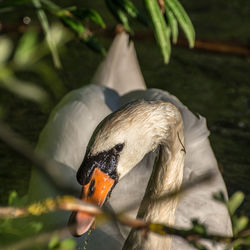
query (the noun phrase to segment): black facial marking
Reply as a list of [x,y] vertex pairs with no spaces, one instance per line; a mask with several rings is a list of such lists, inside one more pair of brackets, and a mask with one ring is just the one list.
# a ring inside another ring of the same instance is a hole
[[87,196],[90,197],[91,197],[94,192],[95,188],[95,180],[92,180],[90,184],[89,189]]
[[117,181],[118,179],[118,175],[116,171],[117,165],[119,158],[119,154],[122,150],[124,146],[124,144],[118,144],[112,148],[108,151],[103,151],[96,155],[86,155],[77,173],[77,181],[82,185],[86,185],[89,181],[92,174],[95,168],[97,167],[105,173],[107,174],[113,179]]

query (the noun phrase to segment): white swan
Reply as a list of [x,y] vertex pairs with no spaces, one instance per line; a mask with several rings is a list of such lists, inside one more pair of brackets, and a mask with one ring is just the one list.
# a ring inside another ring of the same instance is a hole
[[[162,191],[168,191],[210,170],[216,171],[216,177],[209,183],[204,183],[182,196],[177,205],[177,199],[171,200],[164,204],[156,204],[150,203],[143,216],[152,220],[184,227],[190,226],[190,219],[197,218],[208,227],[209,232],[231,235],[231,222],[225,207],[212,199],[212,193],[222,190],[227,197],[226,188],[220,173],[208,139],[209,132],[204,118],[195,116],[175,97],[166,92],[155,89],[146,90],[145,84],[138,64],[132,42],[128,43],[128,37],[124,32],[115,38],[106,58],[97,71],[90,85],[71,92],[63,98],[51,114],[47,124],[40,135],[37,150],[50,159],[57,161],[64,181],[70,183],[76,190],[80,191],[80,187],[76,180],[76,172],[82,164],[88,142],[96,126],[109,114],[125,104],[140,99],[145,101],[138,101],[111,115],[98,129],[89,146],[84,163],[78,173],[78,180],[86,185],[86,179],[93,180],[91,176],[85,173],[86,168],[91,168],[88,162],[99,161],[104,151],[106,156],[112,156],[114,171],[105,169],[104,172],[110,172],[117,183],[106,205],[115,211],[120,211],[130,204],[135,204],[135,209],[129,213],[135,217],[145,192],[151,174],[155,159],[158,145],[162,145],[162,163],[166,163],[167,168],[161,168],[154,172],[155,177],[163,180],[153,180],[159,189],[155,194],[154,191],[148,193],[149,198],[153,195],[159,196]],[[113,222],[96,229],[90,236],[87,249],[121,249],[129,233],[130,229]],[[139,243],[144,249],[194,249],[183,240],[174,236],[173,240],[151,234],[147,241],[142,240],[136,232],[132,235],[135,239],[133,248],[137,249]],[[35,170],[33,169],[30,184],[29,197],[33,200],[58,195],[57,191]],[[60,225],[67,223],[68,218],[65,214],[59,213],[50,217],[48,224]],[[79,226],[76,233],[81,234],[90,226],[92,218],[86,223],[78,213]],[[209,242],[204,242],[211,249],[222,249],[220,244],[212,246]],[[184,140],[186,153],[184,165],[184,175],[182,171],[184,157],[183,144]],[[97,184],[93,183],[90,196]],[[185,141],[183,137],[182,119],[183,120]],[[91,173],[96,171],[92,169]]]

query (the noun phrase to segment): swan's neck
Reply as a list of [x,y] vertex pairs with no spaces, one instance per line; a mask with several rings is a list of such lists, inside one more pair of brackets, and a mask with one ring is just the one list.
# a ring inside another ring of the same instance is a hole
[[[167,224],[168,225],[173,226],[175,221],[175,214],[178,202],[178,196],[175,196],[166,200],[160,201],[156,200],[161,196],[169,192],[177,190],[180,188],[182,182],[185,150],[183,145],[184,141],[183,126],[181,121],[174,126],[173,126],[165,144],[161,146],[160,151],[159,158],[155,165],[149,182],[142,202],[137,217],[141,218],[145,221]],[[171,249],[171,237],[161,236],[151,233],[149,233],[147,239],[143,237],[141,232],[136,230],[132,230],[124,245],[124,249]]]

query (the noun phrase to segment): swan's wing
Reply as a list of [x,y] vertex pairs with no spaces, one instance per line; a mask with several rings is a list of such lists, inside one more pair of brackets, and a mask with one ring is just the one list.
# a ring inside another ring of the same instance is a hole
[[146,87],[139,65],[137,60],[133,42],[129,42],[129,36],[124,32],[116,36],[112,44],[104,61],[101,63],[92,80],[91,83],[100,84],[116,90],[120,95],[126,93],[130,91],[141,89],[146,89]]
[[[103,118],[111,112],[117,109],[119,95],[116,92],[101,86],[92,85],[87,87],[72,91],[62,99],[62,100],[56,107],[51,114],[47,123],[40,135],[36,150],[39,153],[52,160],[56,161],[61,169],[62,173],[62,177],[65,182],[71,183],[74,187],[79,188],[76,182],[75,173],[81,164],[85,153],[86,147],[94,129]],[[52,195],[54,193],[48,189],[44,190],[38,184],[42,178],[36,171],[32,171],[29,194],[32,201],[36,195],[39,199],[43,198],[42,193],[46,196]],[[44,189],[50,185],[44,185]]]
[[[92,85],[73,91],[66,95],[52,112],[46,125],[40,135],[38,144],[36,150],[50,160],[54,160],[57,164],[56,168],[61,170],[61,179],[80,193],[81,187],[76,180],[76,173],[83,159],[88,142],[95,128],[102,119],[110,113],[118,108],[118,103],[119,97],[116,92],[103,86]],[[52,186],[48,182],[35,168],[32,171],[29,190],[29,201],[38,200],[53,196],[59,195],[58,191]],[[105,242],[111,242],[106,249],[111,249],[112,246],[120,246],[119,239],[121,236],[115,225],[108,225],[103,228],[96,231],[97,236],[96,239],[105,239]],[[46,215],[42,219],[45,225],[45,228],[50,227],[54,228],[57,226],[66,226],[70,213],[58,212]],[[84,236],[77,239],[79,247],[83,244],[84,240]]]
[[[200,186],[185,193],[181,198],[177,209],[175,225],[181,227],[188,227],[192,224],[190,222],[192,218],[198,218],[200,222],[204,223],[207,227],[209,232],[230,235],[232,235],[230,219],[226,207],[212,198],[213,193],[220,191],[222,191],[227,198],[227,193],[225,185],[221,175],[218,169],[218,165],[208,140],[209,132],[206,125],[206,120],[202,116],[197,117],[175,97],[164,91],[155,89],[152,89],[144,91],[136,91],[129,93],[121,98],[121,104],[123,104],[140,98],[148,100],[162,100],[170,102],[176,106],[180,111],[182,115],[184,124],[185,144],[186,154],[184,166],[184,174],[183,183],[189,182],[210,170],[214,170],[216,174],[215,178],[208,183],[200,184]],[[177,238],[173,242],[173,249],[188,249],[187,243]],[[209,245],[209,249],[222,249],[222,246],[217,245],[217,247]]]

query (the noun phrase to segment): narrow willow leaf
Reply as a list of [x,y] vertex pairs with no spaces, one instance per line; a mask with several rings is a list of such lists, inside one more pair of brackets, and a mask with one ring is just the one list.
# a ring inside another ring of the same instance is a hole
[[195,37],[195,33],[194,28],[190,19],[183,7],[178,0],[165,0],[165,4],[166,8],[170,8],[176,17],[186,36],[189,44],[189,47],[192,48],[194,47]]
[[39,0],[32,0],[32,1],[34,5],[37,9],[37,14],[41,24],[50,50],[52,55],[53,60],[55,67],[60,68],[61,68],[61,63],[59,57],[57,48],[51,36],[50,28],[48,20],[46,15]]
[[67,26],[69,28],[79,36],[83,35],[83,34],[85,31],[86,30],[82,23],[71,16],[70,12],[64,10],[59,12],[58,11],[57,16],[60,18],[66,27]]
[[72,10],[71,11],[72,14],[80,19],[85,20],[87,18],[88,18],[95,23],[99,25],[103,28],[107,27],[103,20],[100,14],[96,11],[92,9],[82,8],[74,8],[76,9]]
[[97,52],[102,54],[104,57],[106,54],[106,50],[103,46],[97,39],[92,36],[88,36],[88,37],[84,39],[84,41],[88,47],[89,47],[93,50]]
[[169,24],[171,30],[172,38],[173,43],[175,44],[177,43],[178,35],[178,23],[174,15],[170,9],[166,8],[166,10],[165,8],[166,14]]
[[162,14],[159,6],[156,0],[144,0],[145,5],[148,11],[153,23],[154,31],[158,44],[160,47],[164,60],[165,63],[168,63],[169,61],[171,51],[170,38],[170,31],[166,23]]
[[136,18],[138,14],[138,10],[137,9],[131,1],[127,0],[116,0],[116,1],[121,7],[122,8],[128,13],[131,17]]
[[245,197],[243,193],[239,191],[237,192],[235,192],[230,198],[228,202],[228,209],[231,216],[233,215],[238,208],[242,203]]
[[128,0],[115,0],[120,7],[131,17],[136,19],[140,22],[145,25],[148,25],[148,21],[145,15],[136,7],[132,1]]
[[24,34],[21,38],[18,44],[14,55],[13,60],[16,65],[20,67],[24,67],[27,65],[28,65],[33,62],[33,58],[35,54],[35,47],[37,43],[38,38],[38,34],[32,30],[28,30],[28,31],[24,33]]
[[125,30],[130,33],[134,33],[133,32],[129,24],[129,22],[125,12],[113,1],[111,0],[106,0],[106,3],[113,15],[124,27]]
[[0,36],[0,66],[6,62],[9,58],[12,51],[13,47],[12,41],[6,36]]

